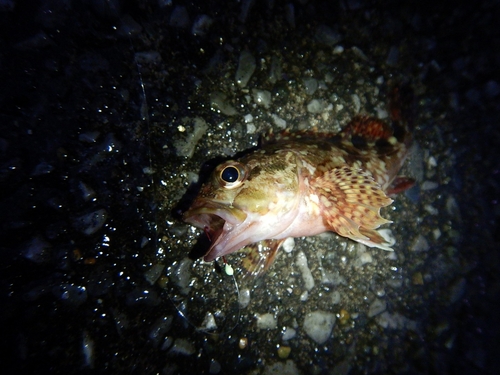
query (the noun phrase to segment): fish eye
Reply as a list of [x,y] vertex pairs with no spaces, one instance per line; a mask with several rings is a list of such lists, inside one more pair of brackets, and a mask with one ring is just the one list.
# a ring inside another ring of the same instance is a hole
[[229,161],[224,164],[218,168],[219,172],[217,175],[219,183],[226,189],[231,189],[235,188],[239,186],[244,182],[246,178],[248,173],[246,168],[243,164],[233,161]]
[[221,178],[224,182],[228,183],[232,183],[238,180],[240,174],[238,170],[238,169],[233,166],[229,166],[225,168],[224,168],[222,172],[221,173]]

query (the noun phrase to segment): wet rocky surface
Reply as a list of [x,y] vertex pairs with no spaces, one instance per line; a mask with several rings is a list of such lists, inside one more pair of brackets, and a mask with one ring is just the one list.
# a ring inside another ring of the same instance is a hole
[[[86,2],[0,1],[0,120],[0,168],[2,252],[0,277],[3,369],[7,372],[52,373],[229,374],[322,374],[401,373],[492,374],[498,366],[498,238],[500,80],[495,76],[500,60],[496,22],[500,13],[499,2],[450,6],[436,4],[297,1],[187,2],[162,0],[139,3],[95,0]],[[286,129],[337,132],[357,113],[388,119],[388,96],[392,84],[410,82],[415,92],[414,147],[402,174],[415,178],[416,186],[402,194],[383,213],[394,223],[384,227],[396,242],[393,253],[367,247],[331,234],[296,239],[283,250],[265,276],[252,278],[240,267],[241,253],[226,257],[235,272],[230,276],[220,260],[215,264],[196,259],[208,245],[201,232],[180,220],[201,182],[217,163],[258,145],[259,134]]]

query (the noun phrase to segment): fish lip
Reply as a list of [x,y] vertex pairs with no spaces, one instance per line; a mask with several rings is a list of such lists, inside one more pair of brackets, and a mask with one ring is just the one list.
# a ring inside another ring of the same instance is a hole
[[240,249],[226,246],[229,233],[236,227],[243,223],[247,217],[246,213],[240,209],[223,203],[202,199],[196,201],[190,209],[183,214],[183,220],[199,228],[204,229],[211,242],[211,246],[205,254],[203,258],[207,263],[219,257],[230,253]]

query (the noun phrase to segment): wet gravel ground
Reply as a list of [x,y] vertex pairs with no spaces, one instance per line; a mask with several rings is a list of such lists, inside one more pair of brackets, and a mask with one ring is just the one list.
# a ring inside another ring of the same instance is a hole
[[[500,81],[496,74],[500,61],[499,2],[448,6],[436,4],[348,1],[296,1],[188,2],[163,0],[143,2],[109,1],[28,2],[0,0],[0,208],[1,242],[0,281],[3,373],[274,374],[432,374],[490,374],[498,368],[499,296],[498,234]],[[241,253],[227,256],[235,276],[226,275],[223,264],[206,263],[196,258],[208,245],[202,234],[179,219],[202,181],[219,161],[256,146],[261,132],[310,128],[337,133],[357,112],[387,118],[387,95],[393,82],[410,82],[415,93],[414,146],[402,173],[418,181],[415,187],[395,197],[395,202],[384,213],[394,223],[386,227],[396,241],[393,253],[365,247],[332,234],[296,239],[293,248],[282,251],[267,274],[259,278],[248,277],[240,267]]]

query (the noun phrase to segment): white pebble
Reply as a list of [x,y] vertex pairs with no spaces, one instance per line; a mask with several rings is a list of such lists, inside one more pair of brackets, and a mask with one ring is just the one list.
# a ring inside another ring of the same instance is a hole
[[352,97],[351,95],[354,105],[354,111],[356,114],[359,113],[361,106],[361,104],[359,96],[356,94],[352,94]]
[[428,160],[428,166],[431,167],[435,167],[437,166],[437,162],[436,159],[432,156],[430,156]]
[[184,355],[191,355],[195,353],[195,349],[192,343],[185,339],[179,338],[181,339],[176,339],[176,340],[173,346],[169,352]]
[[433,230],[433,235],[435,240],[439,239],[441,235],[441,231],[437,228]]
[[243,288],[245,289],[241,289],[239,294],[238,296],[238,300],[240,308],[245,308],[249,305],[251,297],[250,290],[247,288]]
[[387,306],[386,301],[380,299],[376,299],[369,305],[368,317],[372,317],[377,315],[385,311]]
[[333,50],[333,54],[340,54],[344,52],[344,47],[340,45],[336,46]]
[[246,114],[244,117],[244,122],[247,123],[252,123],[254,118],[253,118],[252,114],[248,113],[250,114]]
[[239,59],[239,63],[235,77],[236,82],[241,88],[245,87],[253,74],[256,68],[256,62],[255,58],[247,49],[241,52]]
[[288,327],[284,327],[282,334],[282,340],[285,341],[292,339],[296,336],[296,331],[294,328]]
[[310,291],[314,286],[314,279],[310,270],[308,266],[308,264],[306,256],[303,251],[300,251],[298,255],[297,256],[296,263],[302,275],[302,277],[304,284],[306,290]]
[[307,111],[310,113],[314,114],[318,114],[322,112],[327,107],[327,103],[325,101],[321,100],[313,99],[307,105]]
[[178,155],[184,157],[191,158],[193,155],[197,144],[206,132],[208,127],[204,119],[200,117],[195,117],[193,120],[193,130],[191,133],[187,134],[185,138],[178,141],[174,143],[174,146]]
[[307,314],[304,321],[303,328],[308,336],[318,344],[322,344],[326,342],[331,335],[333,327],[335,323],[335,315],[324,311],[319,310],[314,312]]
[[262,329],[276,329],[277,327],[277,321],[275,317],[271,314],[270,313],[267,313],[263,314],[255,314],[255,316],[257,320],[257,328]]
[[363,265],[367,263],[371,263],[372,261],[372,257],[370,253],[368,252],[366,252],[360,255],[359,260],[361,264],[362,265]]
[[277,115],[276,114],[272,114],[271,116],[275,125],[279,127],[284,129],[286,126],[286,120],[285,120],[281,118]]
[[309,292],[307,290],[303,292],[300,296],[300,301],[302,302],[306,302],[309,296]]
[[252,89],[252,94],[254,102],[259,105],[264,106],[267,110],[270,106],[271,102],[271,94],[269,91],[265,90]]
[[331,295],[331,300],[332,304],[339,304],[341,300],[341,297],[340,292],[337,291],[333,291]]
[[216,325],[215,319],[213,314],[209,312],[208,311],[202,323],[201,329],[205,330],[209,330],[216,329],[217,327],[217,323]]
[[436,208],[429,204],[428,204],[424,206],[424,209],[429,213],[432,215],[437,215],[439,211]]
[[315,93],[318,88],[318,81],[314,78],[305,78],[304,77],[303,82],[305,89],[305,91],[307,95],[312,95]]
[[430,181],[427,180],[423,182],[421,186],[421,190],[427,191],[425,190],[431,190],[435,189],[440,185],[436,182]]
[[247,134],[254,134],[256,131],[256,126],[252,123],[247,123],[246,126],[247,130]]
[[295,242],[293,237],[289,237],[284,241],[282,245],[283,249],[286,253],[290,253],[293,249],[295,245]]
[[422,234],[419,234],[415,239],[412,244],[410,248],[410,250],[417,252],[423,251],[427,251],[429,248],[430,247],[427,240],[426,239]]

